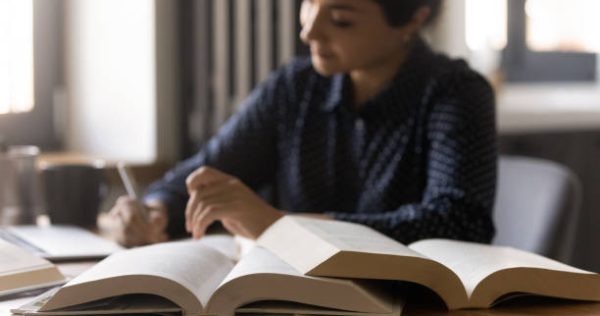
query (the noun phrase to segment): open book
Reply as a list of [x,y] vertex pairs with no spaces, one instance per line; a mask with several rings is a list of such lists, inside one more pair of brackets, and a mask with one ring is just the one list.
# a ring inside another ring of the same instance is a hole
[[[173,307],[187,315],[232,315],[236,312],[244,312],[242,306],[257,301],[286,301],[317,306],[340,314],[357,315],[391,315],[400,313],[393,299],[376,286],[360,281],[305,276],[268,251],[260,247],[254,247],[237,261],[233,238],[228,236],[208,236],[199,241],[184,241],[159,244],[120,252],[112,255],[71,281],[40,303],[34,303],[29,306],[43,305],[35,310],[23,307],[13,312],[28,315],[76,314],[81,315],[88,313],[99,314],[111,313],[110,304],[106,304],[106,299],[128,295],[148,294],[166,299],[173,304],[153,303],[156,308],[148,308],[149,298],[130,297],[129,303],[141,300],[142,313],[173,312]],[[112,313],[132,313],[136,311],[113,308]],[[254,304],[248,312],[260,311],[262,306]],[[266,302],[264,313],[268,312],[269,302]]]
[[366,226],[351,223],[313,219],[293,216],[286,216],[267,229],[259,238],[258,243],[306,275],[366,279],[400,280],[420,284],[429,288],[440,296],[449,309],[470,308],[487,308],[513,294],[530,294],[580,300],[600,301],[600,275],[578,269],[538,255],[511,248],[439,239],[424,240],[405,246]]
[[26,291],[57,285],[66,282],[65,278],[60,272],[55,265],[28,252],[12,244],[0,239],[0,296],[4,296]]

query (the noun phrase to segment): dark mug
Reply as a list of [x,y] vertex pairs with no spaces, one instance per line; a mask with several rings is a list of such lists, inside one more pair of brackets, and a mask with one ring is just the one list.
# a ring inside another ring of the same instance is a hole
[[41,176],[46,210],[52,224],[70,224],[90,228],[95,227],[99,209],[103,200],[107,194],[108,188],[102,163],[97,163],[93,164],[64,164],[43,166]]

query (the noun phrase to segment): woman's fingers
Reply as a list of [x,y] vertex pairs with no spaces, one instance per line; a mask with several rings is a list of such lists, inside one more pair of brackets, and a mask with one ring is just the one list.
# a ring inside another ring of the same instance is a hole
[[142,214],[141,206],[135,201],[131,199],[119,199],[116,207],[117,217],[118,215],[120,229],[123,236],[124,243],[129,246],[144,244],[148,233],[147,228],[148,224]]
[[232,177],[216,169],[209,167],[201,167],[190,174],[186,179],[186,186],[189,191],[193,191],[205,186],[207,186],[215,182],[220,182],[227,179]]
[[193,228],[193,238],[198,239],[204,236],[207,228],[214,222],[224,217],[227,212],[227,208],[225,206],[217,204],[212,205],[207,207],[194,219]]
[[197,191],[190,192],[190,196],[186,206],[185,215],[186,222],[185,223],[187,232],[191,232],[192,230],[193,221],[192,220],[199,203],[199,199],[197,197]]
[[190,197],[186,210],[186,228],[196,239],[203,236],[208,226],[216,220],[220,220],[230,232],[236,233],[251,238],[256,238],[269,225],[281,216],[280,212],[261,199],[258,195],[237,178],[223,173],[215,169],[207,168],[199,168],[186,179],[186,183]]
[[186,179],[186,186],[190,197],[186,206],[185,214],[186,222],[186,230],[191,233],[192,229],[193,217],[195,211],[198,207],[198,205],[203,199],[212,194],[219,189],[219,184],[225,182],[232,177],[215,169],[210,167],[201,167],[190,174]]
[[199,189],[191,191],[189,200],[188,201],[185,212],[186,224],[186,230],[191,233],[193,229],[194,217],[198,216],[198,212],[201,212],[203,208],[210,204],[217,196],[219,200],[224,200],[223,193],[225,187],[223,186],[224,182],[216,182],[208,186],[203,187]]
[[126,196],[119,198],[110,213],[113,223],[111,229],[112,233],[117,241],[126,246],[137,246],[166,240],[167,236],[165,230],[168,221],[167,217],[166,210],[159,207],[149,209],[149,219],[143,213],[147,211],[142,204]]

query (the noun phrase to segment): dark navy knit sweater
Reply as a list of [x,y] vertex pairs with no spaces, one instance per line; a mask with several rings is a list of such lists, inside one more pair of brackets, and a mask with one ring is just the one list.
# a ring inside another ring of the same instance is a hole
[[151,186],[146,198],[163,200],[170,212],[169,233],[174,234],[184,230],[184,211],[188,196],[185,187],[185,179],[190,172],[203,165],[211,166],[237,177],[254,190],[269,184],[275,188],[274,207],[291,212],[321,212],[338,219],[368,225],[401,242],[408,243],[419,239],[436,237],[489,242],[494,234],[491,212],[495,193],[497,157],[493,92],[487,82],[464,63],[433,53],[423,41],[418,41],[404,65],[386,89],[355,111],[349,77],[342,74],[329,77],[320,76],[312,67],[309,59],[298,59],[277,71],[248,97],[240,109],[199,153],[183,162]]

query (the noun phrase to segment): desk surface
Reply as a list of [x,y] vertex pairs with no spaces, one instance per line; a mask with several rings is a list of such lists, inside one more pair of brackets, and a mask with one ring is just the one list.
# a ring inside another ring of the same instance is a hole
[[[544,298],[524,298],[513,301],[491,309],[446,311],[439,299],[429,293],[423,292],[418,292],[408,298],[408,303],[402,316],[494,316],[521,315],[558,315],[581,316],[595,316],[600,315],[600,303],[590,303],[559,300]],[[84,262],[80,263],[64,263],[58,265],[60,269],[66,276],[76,276],[90,267],[94,262]],[[20,306],[31,300],[31,297],[26,297],[0,301],[0,316],[11,316],[10,309]]]
[[523,297],[512,301],[509,301],[490,309],[464,310],[446,311],[440,302],[428,302],[418,298],[409,298],[408,303],[404,311],[403,316],[467,316],[496,316],[519,315],[556,315],[585,316],[600,315],[600,303],[578,302],[540,297]]
[[482,316],[533,315],[556,315],[585,316],[600,315],[600,304],[581,303],[583,304],[570,303],[555,304],[548,302],[546,303],[530,304],[519,306],[503,307],[499,307],[491,309],[477,310],[460,310],[448,312],[429,308],[411,306],[407,306],[405,311],[401,316]]

